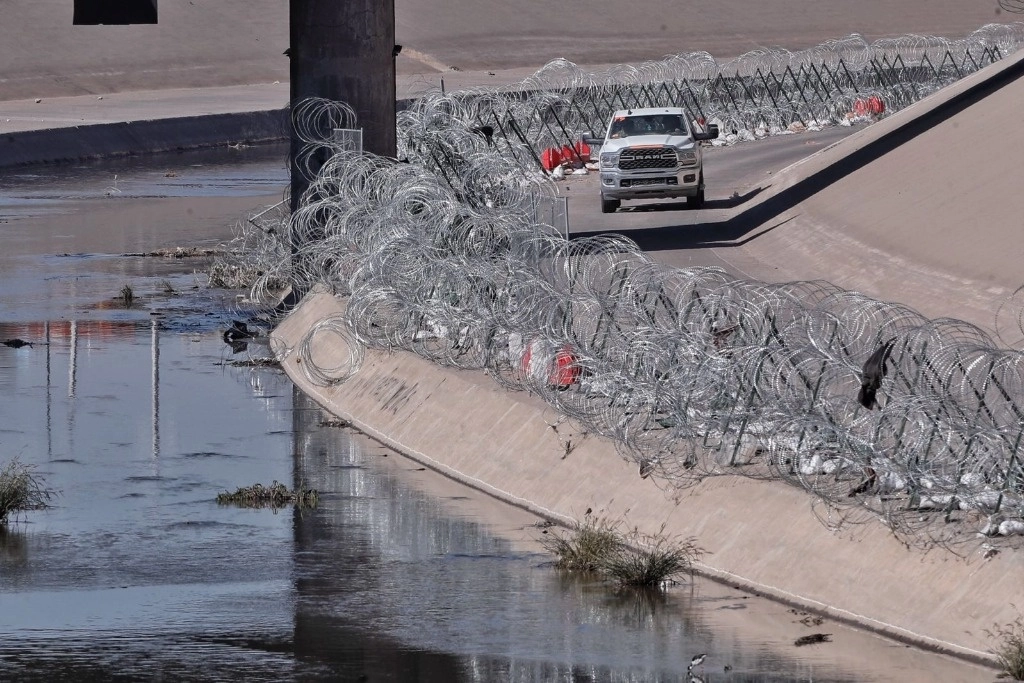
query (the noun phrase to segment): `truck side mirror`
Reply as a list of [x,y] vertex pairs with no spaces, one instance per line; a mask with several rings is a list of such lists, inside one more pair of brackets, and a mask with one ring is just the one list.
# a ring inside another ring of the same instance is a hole
[[705,141],[717,139],[719,136],[719,127],[714,124],[708,124],[706,133],[695,132],[693,136],[695,141]]
[[605,139],[589,136],[583,136],[581,139],[583,143],[589,146],[593,147],[602,145]]

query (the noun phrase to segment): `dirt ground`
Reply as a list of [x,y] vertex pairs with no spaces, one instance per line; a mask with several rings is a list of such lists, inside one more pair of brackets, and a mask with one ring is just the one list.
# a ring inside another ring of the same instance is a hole
[[[852,3],[809,3],[794,0],[754,3],[731,0],[685,4],[664,0],[629,3],[610,0],[553,3],[540,0],[396,0],[396,42],[405,46],[396,63],[399,76],[432,79],[443,74],[457,79],[461,72],[477,72],[486,80],[489,73],[521,68],[534,69],[560,56],[584,65],[636,62],[682,52],[707,51],[721,62],[757,48],[775,46],[799,50],[858,32],[868,40],[914,34],[961,38],[985,24],[1012,22],[1020,17],[999,11],[997,0],[940,0],[929,3],[881,0]],[[6,0],[0,28],[0,100],[91,94],[137,90],[282,82],[288,81],[288,58],[282,54],[289,44],[287,3],[276,0],[203,0],[160,3],[158,25],[112,26],[72,26],[73,3],[63,0]]]

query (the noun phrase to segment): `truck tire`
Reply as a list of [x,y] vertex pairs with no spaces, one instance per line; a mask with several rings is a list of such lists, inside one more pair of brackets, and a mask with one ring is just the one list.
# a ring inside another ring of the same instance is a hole
[[619,208],[622,200],[606,198],[603,194],[601,197],[601,207],[602,213],[613,213]]
[[699,209],[703,208],[705,201],[705,193],[703,173],[701,173],[698,192],[697,194],[691,197],[687,198],[687,208],[695,209]]

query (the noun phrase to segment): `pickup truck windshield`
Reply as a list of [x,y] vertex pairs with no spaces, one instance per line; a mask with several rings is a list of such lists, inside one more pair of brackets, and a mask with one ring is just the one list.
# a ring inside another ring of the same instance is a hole
[[657,114],[652,115],[625,117],[616,118],[613,122],[609,134],[609,138],[621,138],[633,136],[654,134],[661,135],[687,135],[687,130],[685,122],[679,114]]

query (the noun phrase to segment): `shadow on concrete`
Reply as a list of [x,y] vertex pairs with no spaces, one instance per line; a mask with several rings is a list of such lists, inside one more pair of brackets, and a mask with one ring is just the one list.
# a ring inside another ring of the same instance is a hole
[[[676,225],[651,228],[638,228],[618,233],[634,242],[645,251],[658,251],[734,247],[742,246],[763,235],[791,221],[795,215],[762,224],[752,224],[738,221],[736,216],[729,220],[682,225]],[[572,232],[569,239],[579,239],[601,235],[609,235],[609,231]]]
[[[797,215],[782,216],[814,195],[956,115],[1024,75],[1024,60],[1020,60],[992,77],[977,83],[917,117],[869,142],[834,163],[726,219],[715,221],[711,210],[732,208],[747,203],[763,190],[758,188],[740,197],[706,202],[704,211],[708,221],[693,224],[634,229],[621,233],[646,251],[674,250],[733,247],[742,246],[793,220]],[[571,238],[576,239],[609,234],[608,230],[572,233]],[[667,208],[685,208],[685,203],[673,204],[652,204],[648,211],[661,211]]]
[[[767,188],[760,185],[742,195],[735,193],[730,198],[706,199],[703,210],[719,210],[732,209],[748,202]],[[668,202],[651,202],[643,204],[637,204],[620,208],[619,213],[644,213],[687,210],[689,205],[687,200],[677,200]]]

